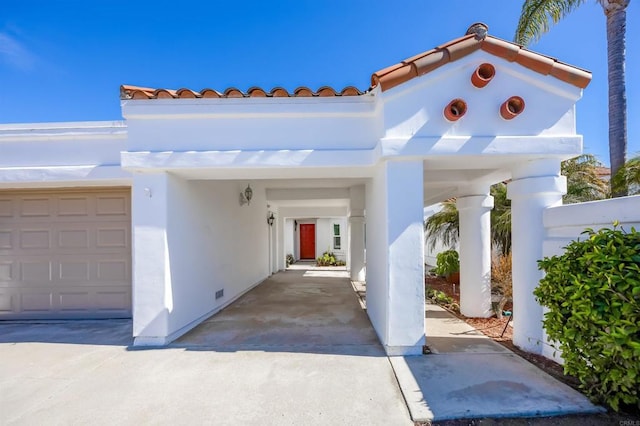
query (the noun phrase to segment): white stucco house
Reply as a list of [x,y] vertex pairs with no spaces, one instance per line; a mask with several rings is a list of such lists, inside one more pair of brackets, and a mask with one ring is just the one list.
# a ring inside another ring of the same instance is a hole
[[[317,257],[328,248],[344,257],[354,280],[367,280],[367,313],[388,354],[420,354],[424,343],[424,207],[455,196],[460,213],[460,239],[462,312],[470,317],[490,315],[490,262],[489,213],[493,203],[488,186],[508,179],[513,212],[514,305],[516,345],[533,351],[542,337],[541,309],[530,294],[540,276],[536,262],[543,255],[543,209],[560,204],[566,186],[559,162],[582,153],[582,137],[576,134],[575,105],[591,78],[591,73],[486,34],[487,26],[474,23],[465,35],[372,74],[370,89],[299,88],[292,94],[283,89],[174,90],[121,86],[122,121],[0,125],[0,319],[132,317],[135,345],[166,345],[284,266],[287,253],[303,258]],[[304,239],[315,235],[314,246]],[[250,203],[244,193],[251,187]]]

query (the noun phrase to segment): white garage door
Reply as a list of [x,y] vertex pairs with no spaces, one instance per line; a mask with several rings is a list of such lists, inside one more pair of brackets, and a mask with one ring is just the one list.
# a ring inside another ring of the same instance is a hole
[[109,189],[0,191],[0,319],[118,318],[131,317],[131,249],[130,190],[121,188]]

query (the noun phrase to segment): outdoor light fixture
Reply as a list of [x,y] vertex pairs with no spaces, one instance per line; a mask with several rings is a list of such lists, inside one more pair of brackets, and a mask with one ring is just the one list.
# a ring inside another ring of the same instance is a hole
[[275,218],[273,212],[269,212],[269,214],[267,218],[267,222],[269,226],[273,226],[273,225]]
[[253,190],[251,189],[249,183],[247,187],[243,192],[240,193],[240,204],[241,206],[245,204],[249,205],[253,195]]

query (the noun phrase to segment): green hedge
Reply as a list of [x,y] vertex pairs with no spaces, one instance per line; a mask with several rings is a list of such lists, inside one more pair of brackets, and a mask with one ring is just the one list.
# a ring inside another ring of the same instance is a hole
[[585,393],[598,403],[605,403],[618,412],[621,405],[640,407],[640,234],[633,228],[628,233],[618,228],[615,222],[613,229],[587,230],[588,240],[570,242],[564,254],[539,261],[539,268],[547,273],[534,293],[538,301],[549,309],[545,316],[543,323],[549,337],[558,343],[558,347],[562,352],[565,373],[578,378]]

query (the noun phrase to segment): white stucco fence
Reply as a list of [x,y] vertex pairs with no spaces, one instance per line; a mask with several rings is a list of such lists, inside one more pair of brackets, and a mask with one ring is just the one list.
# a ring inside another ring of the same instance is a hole
[[[613,226],[614,221],[618,221],[620,227],[626,231],[630,231],[632,227],[640,231],[640,195],[613,199],[566,205],[548,208],[543,212],[543,222],[545,230],[545,237],[543,245],[543,256],[548,257],[562,254],[566,246],[572,241],[586,238],[581,234],[587,227],[596,230]],[[546,357],[562,363],[561,352],[553,348],[549,342],[545,331],[542,346],[542,354]]]

